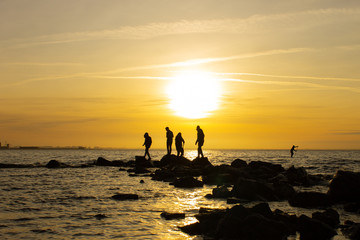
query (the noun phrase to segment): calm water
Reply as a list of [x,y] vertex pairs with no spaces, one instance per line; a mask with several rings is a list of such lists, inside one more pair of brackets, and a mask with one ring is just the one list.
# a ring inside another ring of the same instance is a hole
[[[153,181],[146,177],[129,177],[127,172],[119,171],[117,167],[95,167],[91,168],[72,168],[58,169],[34,168],[0,169],[0,239],[110,239],[114,238],[135,239],[197,239],[184,234],[177,227],[197,221],[194,217],[200,207],[223,208],[232,207],[222,200],[210,200],[203,197],[208,193],[212,192],[212,185],[189,190],[175,188],[167,183]],[[333,174],[339,169],[355,171],[360,171],[360,151],[298,151],[292,160],[289,156],[289,150],[215,150],[203,152],[214,165],[225,163],[230,164],[235,158],[240,158],[249,162],[259,160],[282,164],[285,168],[292,165],[305,167],[310,174]],[[0,155],[0,163],[37,164],[45,165],[50,160],[55,159],[61,162],[76,165],[92,162],[101,156],[109,160],[134,160],[134,155],[143,155],[143,150],[1,150]],[[274,202],[270,203],[272,210],[278,208],[297,215],[304,214],[310,215],[314,210],[309,210],[291,207],[285,202]],[[185,212],[186,219],[168,221],[161,218],[160,214],[163,210]],[[110,197],[117,193],[134,193],[139,195],[141,199],[134,201],[115,201]],[[341,221],[348,219],[359,222],[360,216],[343,212],[340,207],[335,206],[341,215]],[[164,154],[165,150],[157,151],[150,151],[154,160],[159,160]],[[317,186],[306,190],[327,191],[327,186]],[[195,157],[196,151],[189,151],[184,155],[191,159]],[[99,220],[94,216],[101,213],[107,217]],[[345,239],[341,234],[333,239]],[[145,184],[138,183],[143,179]],[[292,238],[297,239],[298,235]]]

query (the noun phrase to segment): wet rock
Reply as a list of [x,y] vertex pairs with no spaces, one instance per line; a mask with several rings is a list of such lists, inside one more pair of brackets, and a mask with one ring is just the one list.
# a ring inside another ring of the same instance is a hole
[[346,226],[341,230],[344,235],[350,239],[355,240],[359,240],[360,238],[360,223],[348,223],[347,226]]
[[249,200],[236,198],[234,197],[230,197],[228,198],[227,199],[227,204],[233,204],[244,203],[249,202]]
[[118,194],[112,196],[113,199],[118,200],[135,200],[139,199],[139,196],[136,194],[122,194],[118,193]]
[[231,192],[234,197],[256,201],[273,201],[278,200],[278,198],[275,193],[271,185],[267,183],[249,179],[239,179],[235,185],[234,185],[232,190]]
[[202,233],[202,231],[201,224],[198,222],[191,224],[180,227],[179,228],[181,231],[190,235],[201,235]]
[[165,212],[162,212],[160,216],[166,219],[166,220],[179,219],[184,219],[185,217],[185,213],[172,213],[164,211]]
[[243,219],[228,215],[221,219],[218,225],[216,237],[222,239],[266,239],[273,240],[286,239],[287,235],[286,229],[285,225],[281,222],[267,218],[260,214],[251,214]]
[[337,211],[333,209],[328,209],[323,212],[316,212],[312,213],[312,218],[320,221],[327,224],[328,225],[333,228],[335,228],[339,225],[340,221],[340,217]]
[[204,158],[196,158],[191,162],[191,166],[194,167],[198,168],[213,167],[213,166],[210,162],[207,157],[202,157]]
[[58,168],[69,167],[69,165],[62,163],[58,162],[60,161],[54,160],[50,160],[45,166],[45,167],[50,168]]
[[0,163],[0,168],[30,168],[34,167],[33,165],[29,164],[12,164]]
[[157,169],[152,176],[152,180],[160,181],[171,182],[175,179],[175,174],[169,169]]
[[212,194],[213,198],[228,198],[231,194],[231,193],[226,186],[220,186],[218,187],[217,187],[212,190]]
[[107,218],[107,216],[103,214],[98,214],[94,216],[96,219],[100,220],[106,218]]
[[140,180],[140,183],[145,183],[144,180]]
[[288,201],[291,206],[298,207],[310,208],[323,207],[330,206],[331,204],[329,199],[327,195],[323,193],[313,192],[298,192],[292,197],[288,200]]
[[217,226],[219,222],[220,219],[225,215],[226,211],[226,209],[212,209],[200,208],[199,212],[200,213],[195,215],[195,216],[200,223],[201,225],[202,234],[212,236],[214,236],[216,232]]
[[239,159],[235,159],[231,164],[232,167],[237,168],[243,168],[247,167],[247,162],[243,160]]
[[326,240],[330,239],[338,233],[328,225],[318,220],[314,219],[312,219],[304,215],[299,216],[298,230],[300,233],[300,239],[303,240]]
[[328,192],[329,197],[334,201],[338,202],[349,201],[353,202],[360,201],[360,172],[340,171],[339,169],[335,175],[333,179],[331,180]]
[[344,210],[348,212],[360,213],[360,202],[354,202],[352,203],[348,203],[344,205]]
[[189,177],[185,177],[177,178],[173,183],[174,186],[180,188],[188,188],[203,187],[203,182],[196,179],[194,177],[188,176]]
[[280,199],[289,199],[293,196],[294,196],[296,192],[294,188],[289,184],[284,182],[275,182],[273,185],[276,196]]
[[284,172],[286,170],[279,164],[274,164],[266,162],[260,161],[253,161],[249,163],[247,168],[250,172],[253,177],[256,178],[267,179],[272,178],[276,176],[280,173]]
[[112,162],[102,157],[98,157],[98,158],[95,162],[94,164],[97,166],[114,166]]
[[293,166],[290,167],[290,168],[286,170],[285,175],[287,177],[288,181],[291,185],[300,186],[310,186],[310,180],[308,175],[306,171],[303,167],[297,168],[296,168]]
[[164,155],[160,161],[160,165],[161,167],[168,166],[181,165],[186,166],[190,166],[192,162],[184,157],[178,157],[175,155],[165,155],[165,157]]
[[142,169],[150,167],[154,167],[152,162],[151,160],[147,160],[144,156],[135,156],[135,168],[140,169]]

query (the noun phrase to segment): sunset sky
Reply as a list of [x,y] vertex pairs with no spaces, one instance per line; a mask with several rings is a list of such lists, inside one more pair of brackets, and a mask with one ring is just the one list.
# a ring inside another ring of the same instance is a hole
[[153,140],[153,148],[165,148],[165,126],[169,127],[175,134],[181,132],[186,142],[185,149],[195,148],[196,126],[200,125],[206,135],[203,149],[288,149],[294,144],[303,149],[360,149],[360,0],[254,0],[250,1],[240,0],[75,0],[0,0],[0,141],[15,146],[73,146],[127,148],[142,148],[144,133],[148,131]]

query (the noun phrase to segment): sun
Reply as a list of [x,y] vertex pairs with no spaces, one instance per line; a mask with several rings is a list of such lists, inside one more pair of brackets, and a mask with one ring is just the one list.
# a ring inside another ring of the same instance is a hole
[[174,76],[168,86],[167,91],[170,100],[169,107],[179,116],[191,119],[196,119],[208,117],[210,115],[216,110],[218,109],[219,105],[221,90],[219,80],[213,77],[210,73],[198,71],[183,71]]

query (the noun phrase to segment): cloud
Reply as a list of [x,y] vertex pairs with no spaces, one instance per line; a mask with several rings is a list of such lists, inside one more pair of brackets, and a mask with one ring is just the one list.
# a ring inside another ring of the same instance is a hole
[[17,39],[2,41],[2,45],[12,48],[21,48],[42,45],[59,44],[94,40],[109,39],[122,40],[120,39],[140,40],[149,39],[163,36],[198,33],[202,34],[211,33],[228,33],[232,34],[261,33],[277,30],[295,31],[303,29],[312,28],[315,26],[329,24],[336,22],[356,21],[360,21],[360,8],[354,8],[350,9],[344,8],[331,8],[327,9],[322,9],[298,12],[267,15],[254,15],[247,18],[218,19],[206,20],[183,20],[175,22],[162,22],[133,26],[125,26],[115,29],[106,29],[98,31],[71,32],[40,36],[31,38]]

